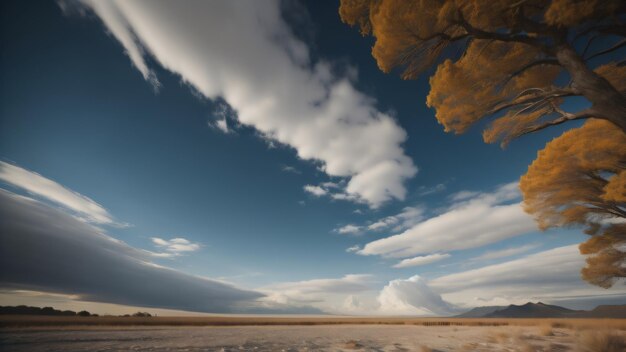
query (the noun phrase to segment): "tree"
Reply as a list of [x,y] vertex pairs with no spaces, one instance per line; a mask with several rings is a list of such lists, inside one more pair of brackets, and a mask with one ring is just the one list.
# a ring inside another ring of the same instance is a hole
[[591,119],[581,127],[570,130],[547,144],[545,149],[539,152],[537,158],[520,181],[520,188],[524,197],[525,210],[534,215],[541,229],[553,227],[577,225],[586,227],[585,233],[594,236],[580,246],[581,253],[589,255],[586,268],[582,271],[584,279],[603,287],[611,287],[617,277],[626,277],[626,253],[618,248],[626,248],[626,134],[607,121]]
[[[382,71],[389,72],[395,68],[402,68],[402,78],[410,79],[447,57],[455,57],[450,49],[458,49],[463,54],[457,59],[449,58],[440,63],[431,81],[431,90],[426,103],[436,110],[436,117],[448,132],[462,133],[479,120],[489,117],[498,117],[484,133],[485,141],[506,143],[519,136],[569,121],[593,117],[608,120],[626,132],[626,68],[623,61],[593,66],[594,59],[626,46],[626,2],[619,0],[553,0],[448,0],[342,0],[339,11],[342,20],[351,25],[358,25],[363,35],[371,34],[376,38],[372,53]],[[566,111],[563,107],[564,100],[577,96],[586,98],[592,106],[576,111]],[[562,83],[564,73],[568,76],[570,82]]]
[[[504,146],[515,138],[570,121],[588,119],[582,127],[569,131],[548,144],[521,179],[520,187],[524,196],[525,210],[534,216],[542,229],[558,226],[584,226],[591,238],[580,246],[581,253],[588,255],[587,266],[582,272],[584,279],[599,286],[610,287],[618,277],[626,277],[626,170],[626,59],[610,62],[604,56],[626,48],[626,2],[618,0],[341,0],[339,12],[343,22],[360,28],[362,34],[376,37],[372,53],[382,71],[402,70],[401,77],[411,80],[430,67],[437,66],[430,80],[431,89],[425,103],[435,109],[437,119],[447,132],[464,133],[474,124],[487,119],[492,120],[482,135],[487,143],[500,142]],[[573,111],[566,100],[585,98],[588,106]]]

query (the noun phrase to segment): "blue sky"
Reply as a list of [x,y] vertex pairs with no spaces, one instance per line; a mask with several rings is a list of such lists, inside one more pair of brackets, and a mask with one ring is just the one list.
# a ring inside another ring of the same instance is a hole
[[[521,212],[515,182],[546,143],[571,125],[531,134],[503,149],[483,143],[479,125],[461,137],[445,133],[425,104],[430,71],[414,82],[381,73],[370,54],[371,40],[339,21],[336,2],[266,2],[243,6],[223,2],[187,3],[186,9],[167,12],[172,3],[38,2],[35,6],[18,1],[2,3],[0,67],[0,152],[6,209],[65,214],[94,229],[137,251],[150,251],[142,260],[174,269],[179,273],[224,281],[245,298],[259,301],[227,312],[317,312],[367,314],[450,314],[475,305],[520,303],[541,300],[588,308],[600,303],[624,302],[625,289],[618,287],[608,291],[587,285],[577,277],[584,260],[573,246],[586,238],[576,230],[535,231],[532,220]],[[162,298],[126,300],[91,292],[99,288],[77,287],[71,279],[54,286],[26,279],[5,277],[1,299],[8,303],[23,301],[104,309],[92,301],[128,306],[213,311],[213,306],[169,305]],[[524,266],[533,262],[559,263],[562,255],[566,258],[563,270],[547,269],[541,281],[522,276],[517,283],[497,279],[480,286],[457,287],[450,282],[493,273],[494,277],[527,270]],[[33,198],[50,209],[33,209],[16,194]],[[90,218],[96,203],[106,220]],[[72,209],[74,196],[84,200]],[[513,293],[506,287],[526,287]],[[406,292],[426,292],[407,298]]]

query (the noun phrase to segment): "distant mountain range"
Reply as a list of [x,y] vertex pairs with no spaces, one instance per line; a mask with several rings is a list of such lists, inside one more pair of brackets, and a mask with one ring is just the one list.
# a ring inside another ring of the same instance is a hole
[[626,305],[601,305],[590,311],[580,310],[573,310],[558,306],[545,304],[541,302],[535,303],[529,302],[523,305],[493,306],[477,307],[455,317],[466,318],[626,318]]

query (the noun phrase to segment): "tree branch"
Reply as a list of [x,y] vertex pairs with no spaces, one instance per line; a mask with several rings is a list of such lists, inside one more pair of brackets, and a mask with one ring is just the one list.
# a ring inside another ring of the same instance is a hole
[[622,40],[611,47],[604,50],[598,52],[592,55],[585,59],[583,60],[587,61],[599,56],[603,55],[616,50],[624,46],[626,46],[626,39],[622,39]]
[[559,65],[560,67],[560,63],[555,59],[549,58],[551,59],[545,59],[537,60],[525,65],[519,69],[510,74],[503,83],[503,85],[504,85],[508,84],[510,80],[526,71],[527,70],[533,67],[540,65]]
[[559,125],[563,123],[575,120],[584,119],[594,117],[596,117],[595,111],[592,109],[586,109],[579,112],[575,114],[568,113],[562,110],[557,108],[556,113],[557,112],[563,115],[559,118],[536,125],[530,126],[516,134],[516,138],[517,137],[534,132],[544,129],[551,126]]
[[459,20],[455,21],[462,27],[471,35],[478,39],[490,39],[507,42],[517,42],[522,43],[536,47],[547,53],[551,53],[551,50],[545,45],[536,39],[522,34],[508,34],[492,32],[488,32],[475,27],[465,20],[461,12],[459,10],[458,14]]
[[[574,96],[580,95],[580,93],[572,89],[559,89],[547,91],[543,89],[539,88],[531,88],[524,91],[519,94],[514,98],[505,103],[500,102],[495,105],[492,109],[486,113],[490,115],[515,106],[526,104],[534,102],[538,100],[548,100],[561,97]],[[537,90],[545,93],[543,94],[534,94],[529,96],[524,99],[516,100],[521,97],[525,96],[528,92]]]

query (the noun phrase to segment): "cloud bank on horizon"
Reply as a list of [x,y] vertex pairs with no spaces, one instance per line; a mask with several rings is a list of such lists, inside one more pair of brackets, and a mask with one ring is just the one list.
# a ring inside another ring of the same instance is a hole
[[252,301],[264,296],[257,292],[238,288],[226,283],[190,275],[154,264],[152,253],[134,248],[107,235],[99,229],[72,216],[38,201],[0,189],[0,216],[4,219],[0,225],[0,265],[3,269],[0,273],[0,282],[5,289],[21,289],[78,295],[84,301],[98,301],[135,306],[154,307],[204,312],[230,312],[245,311]]
[[[301,159],[322,162],[320,167],[328,176],[348,179],[344,187],[332,191],[311,185],[307,190],[318,196],[329,194],[334,198],[366,203],[374,209],[393,199],[404,199],[406,194],[405,181],[416,174],[417,168],[401,147],[408,136],[391,115],[378,110],[374,99],[356,90],[348,75],[335,75],[331,61],[312,62],[307,45],[296,38],[282,18],[280,1],[235,2],[231,1],[185,1],[185,7],[170,1],[103,1],[82,0],[60,2],[66,12],[89,10],[96,14],[108,31],[121,43],[132,63],[147,81],[157,88],[161,85],[153,69],[149,67],[148,60],[153,59],[166,69],[180,76],[181,80],[208,99],[223,98],[234,110],[238,122],[255,128],[266,138],[293,147]],[[226,119],[221,119],[216,128],[228,131]]]

